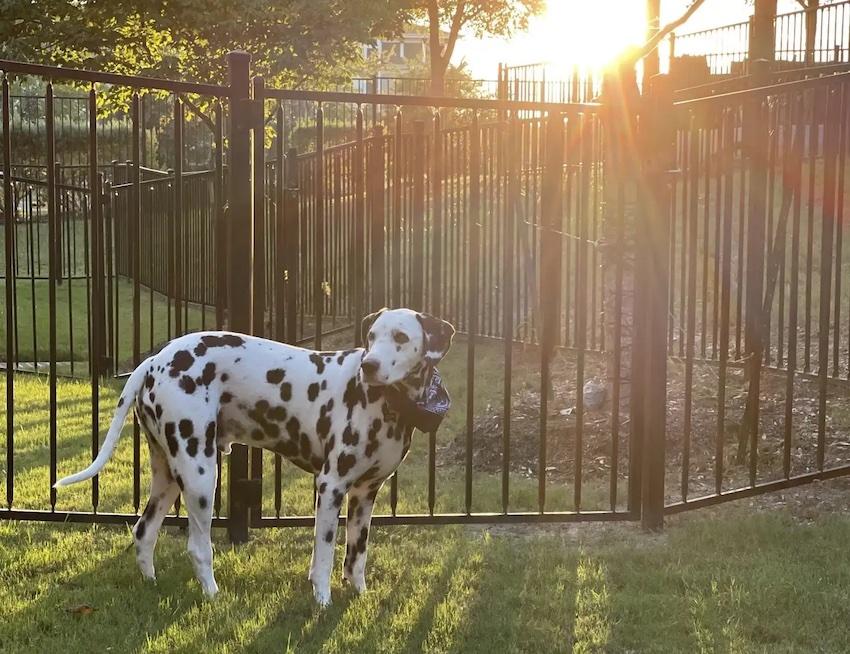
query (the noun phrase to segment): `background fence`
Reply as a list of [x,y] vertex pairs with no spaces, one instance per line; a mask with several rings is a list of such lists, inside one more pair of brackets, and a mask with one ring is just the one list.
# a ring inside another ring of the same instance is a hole
[[[143,473],[138,426],[124,451],[125,477],[102,496],[97,478],[88,498],[70,493],[60,502],[50,487],[57,475],[97,452],[102,425],[111,417],[109,374],[126,372],[176,334],[222,326],[322,349],[351,347],[361,315],[385,305],[424,309],[452,321],[461,332],[443,374],[459,396],[449,427],[414,444],[407,465],[392,479],[380,523],[644,519],[657,526],[664,508],[674,511],[850,471],[842,443],[850,421],[828,401],[850,374],[850,322],[842,240],[850,95],[847,74],[674,103],[662,77],[638,105],[626,80],[609,80],[608,105],[270,89],[237,70],[241,86],[182,84],[0,62],[9,72],[78,78],[128,88],[129,161],[100,164],[99,136],[111,128],[97,119],[98,89],[88,97],[86,159],[64,165],[57,151],[54,87],[44,85],[45,180],[13,173],[16,126],[8,76],[3,83],[4,279],[7,507],[0,515],[28,519],[129,521],[138,514]],[[285,474],[280,457],[236,447],[217,494],[216,512],[230,502],[227,523],[237,540],[253,525],[309,524],[311,488]],[[21,457],[15,392],[23,371],[48,372],[46,441]],[[142,166],[144,95],[166,91],[172,156],[164,170]],[[80,410],[89,423],[60,436],[60,395],[79,387],[60,383],[60,374],[88,378],[89,394]],[[200,170],[189,170],[187,104],[195,104],[211,152]],[[40,478],[39,494],[16,496],[16,479]]]

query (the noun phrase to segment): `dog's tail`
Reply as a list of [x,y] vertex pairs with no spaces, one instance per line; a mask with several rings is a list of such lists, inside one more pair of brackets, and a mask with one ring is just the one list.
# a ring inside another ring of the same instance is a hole
[[66,486],[92,478],[102,469],[112,454],[119,438],[126,417],[137,395],[142,387],[151,358],[145,361],[135,369],[128,379],[121,394],[115,414],[106,437],[96,458],[89,466],[82,471],[61,479],[55,483],[54,487]]

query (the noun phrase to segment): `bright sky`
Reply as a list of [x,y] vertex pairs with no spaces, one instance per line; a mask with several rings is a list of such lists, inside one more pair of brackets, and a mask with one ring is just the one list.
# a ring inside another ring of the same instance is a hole
[[[515,65],[549,61],[557,74],[559,66],[566,70],[576,63],[590,65],[603,63],[611,58],[625,46],[642,42],[645,29],[645,0],[548,0],[546,13],[531,20],[528,32],[516,35],[510,40],[492,38],[478,39],[467,37],[458,42],[452,63],[458,63],[465,58],[472,75],[477,78],[496,79],[499,61]],[[707,0],[679,31],[688,32],[747,20],[753,8],[743,0]],[[682,14],[690,3],[689,0],[662,0],[662,23],[673,20]],[[799,10],[799,5],[793,0],[779,0],[779,13]]]

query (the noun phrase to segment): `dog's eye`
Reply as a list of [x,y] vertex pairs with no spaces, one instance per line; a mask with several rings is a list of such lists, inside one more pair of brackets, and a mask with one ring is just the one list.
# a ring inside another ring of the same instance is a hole
[[396,332],[394,335],[394,339],[396,343],[401,344],[407,343],[410,339],[405,333],[401,332]]

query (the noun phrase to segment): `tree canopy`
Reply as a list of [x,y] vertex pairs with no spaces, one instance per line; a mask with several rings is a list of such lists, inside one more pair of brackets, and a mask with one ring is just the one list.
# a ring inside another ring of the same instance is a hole
[[92,68],[113,72],[217,82],[226,80],[225,53],[240,48],[253,54],[253,72],[266,76],[271,83],[293,85],[345,74],[359,59],[358,45],[400,30],[406,4],[403,0],[372,1],[330,0],[132,0],[0,0],[0,57],[56,65]]

